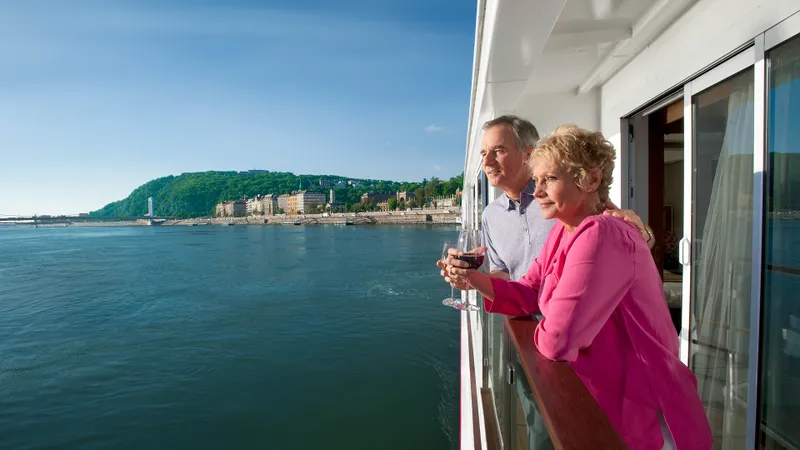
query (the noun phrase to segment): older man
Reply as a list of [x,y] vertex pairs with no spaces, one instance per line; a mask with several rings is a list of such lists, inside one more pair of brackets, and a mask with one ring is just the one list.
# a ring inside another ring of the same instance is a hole
[[[529,121],[513,115],[505,115],[486,122],[483,127],[484,133],[481,152],[483,169],[488,179],[489,184],[503,191],[502,195],[489,204],[483,211],[482,226],[490,275],[506,279],[517,280],[525,274],[542,249],[549,233],[556,220],[542,218],[539,204],[533,198],[534,188],[527,162],[539,138],[536,128]],[[529,445],[532,450],[549,449],[553,447],[536,406],[532,400],[530,388],[523,375],[517,377],[517,387],[528,425]],[[461,252],[451,248],[449,257],[437,263],[442,269],[442,275],[448,283],[461,290],[467,289],[465,276],[468,263],[454,258]],[[606,213],[634,223],[651,249],[655,242],[652,232],[633,211],[617,209],[610,201]]]

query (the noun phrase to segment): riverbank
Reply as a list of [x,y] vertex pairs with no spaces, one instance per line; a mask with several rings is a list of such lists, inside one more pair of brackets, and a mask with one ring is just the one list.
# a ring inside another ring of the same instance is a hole
[[[421,209],[409,211],[319,214],[233,217],[215,218],[203,218],[168,220],[160,223],[161,226],[202,226],[215,225],[220,226],[243,225],[358,225],[381,224],[460,224],[461,216],[459,207],[448,209]],[[140,220],[133,221],[99,222],[74,222],[70,226],[95,227],[124,226],[150,226],[149,220]]]

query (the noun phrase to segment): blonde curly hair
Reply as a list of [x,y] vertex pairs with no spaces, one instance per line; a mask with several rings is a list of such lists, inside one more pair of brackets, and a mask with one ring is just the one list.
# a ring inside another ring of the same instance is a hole
[[536,146],[528,163],[531,173],[533,172],[534,156],[544,158],[550,162],[561,165],[574,177],[575,181],[581,188],[585,188],[590,170],[600,167],[602,175],[598,191],[601,201],[605,202],[609,196],[609,189],[613,179],[614,160],[616,156],[616,152],[612,144],[599,132],[593,132],[579,127],[573,124],[566,124],[558,127],[539,141]]

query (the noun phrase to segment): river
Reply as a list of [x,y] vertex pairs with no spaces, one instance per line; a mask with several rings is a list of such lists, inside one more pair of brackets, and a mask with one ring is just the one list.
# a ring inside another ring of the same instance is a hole
[[459,313],[440,304],[449,291],[434,266],[444,240],[456,238],[456,226],[261,226],[40,228],[0,227],[0,447],[12,449],[58,448],[62,449],[253,448],[276,449],[454,449],[458,431],[458,363]]

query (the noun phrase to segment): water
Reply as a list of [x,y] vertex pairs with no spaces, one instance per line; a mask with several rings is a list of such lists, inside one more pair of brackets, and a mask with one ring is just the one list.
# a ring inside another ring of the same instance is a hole
[[454,449],[458,431],[458,363],[459,313],[439,303],[449,292],[434,266],[444,240],[454,238],[456,227],[338,227],[208,227],[60,228],[56,229],[0,228],[0,447],[14,449],[53,448],[68,449],[247,448],[280,449]]

